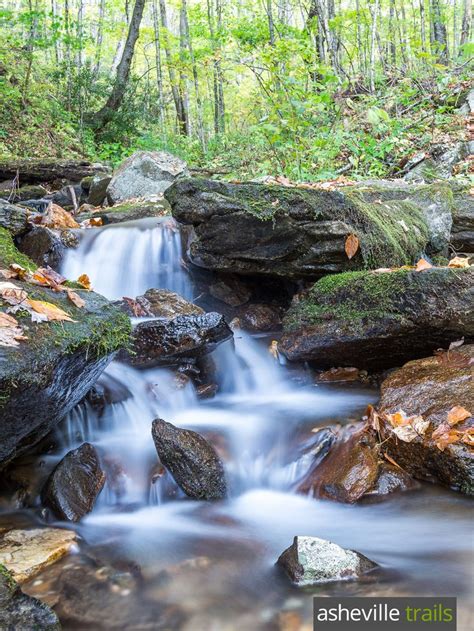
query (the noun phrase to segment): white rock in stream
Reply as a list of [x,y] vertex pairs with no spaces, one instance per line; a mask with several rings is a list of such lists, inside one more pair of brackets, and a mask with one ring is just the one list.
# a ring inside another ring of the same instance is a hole
[[293,583],[300,586],[337,581],[355,580],[379,566],[363,555],[353,550],[345,549],[334,543],[320,538],[305,536],[296,536],[291,546],[284,551],[278,559],[277,564],[282,566]]

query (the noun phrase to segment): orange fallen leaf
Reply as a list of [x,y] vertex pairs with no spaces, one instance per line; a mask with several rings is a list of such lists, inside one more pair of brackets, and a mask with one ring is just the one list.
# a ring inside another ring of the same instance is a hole
[[459,442],[461,437],[459,432],[451,428],[448,423],[442,423],[433,433],[431,437],[435,442],[436,446],[440,451],[444,451],[447,446],[455,443]]
[[90,290],[91,290],[92,287],[91,282],[88,275],[86,274],[82,274],[77,280],[78,283],[82,285],[85,289]]
[[345,244],[345,251],[348,258],[351,259],[355,255],[359,248],[359,240],[357,236],[351,233],[346,239]]
[[373,406],[369,404],[366,409],[365,416],[367,419],[367,424],[376,431],[379,432],[380,430],[380,416]]
[[459,257],[457,256],[455,257],[449,261],[448,266],[450,268],[469,268],[470,266],[469,262],[469,258],[465,257]]
[[28,299],[26,302],[31,309],[37,313],[44,315],[48,321],[67,321],[74,322],[70,316],[64,311],[55,305],[51,303],[43,301]]
[[463,421],[472,416],[471,412],[467,410],[461,406],[455,406],[448,411],[447,421],[450,426],[453,426]]
[[385,414],[386,418],[390,423],[394,427],[401,427],[406,426],[410,424],[410,419],[403,410],[399,410],[399,411],[392,414]]
[[83,308],[85,304],[85,301],[75,292],[69,289],[67,289],[67,294],[68,298],[75,306],[79,308]]
[[56,204],[52,203],[42,217],[41,221],[41,225],[54,229],[64,230],[70,228],[79,228],[79,224],[76,222],[71,213]]
[[278,360],[279,355],[278,348],[278,341],[274,340],[273,340],[270,345],[268,350],[273,357],[274,359]]
[[433,265],[426,260],[422,258],[417,262],[415,269],[415,271],[421,271],[433,268]]

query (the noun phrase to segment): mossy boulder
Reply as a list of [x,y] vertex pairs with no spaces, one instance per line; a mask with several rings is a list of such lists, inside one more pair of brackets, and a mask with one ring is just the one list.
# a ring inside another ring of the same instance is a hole
[[60,631],[61,626],[56,615],[50,607],[36,599],[23,593],[12,577],[10,572],[0,563],[0,629],[7,631],[26,630],[40,629],[44,631]]
[[[199,267],[229,273],[275,276],[293,279],[316,279],[329,273],[410,264],[423,254],[446,253],[452,222],[453,196],[449,185],[445,183],[423,186],[409,185],[403,182],[373,182],[331,190],[282,187],[254,183],[234,184],[208,180],[188,178],[178,180],[164,193],[176,220],[193,227],[188,248],[191,261]],[[351,260],[345,252],[345,242],[349,234],[356,234],[361,247]]]
[[359,368],[376,369],[398,366],[411,359],[428,355],[438,348],[445,347],[464,336],[466,341],[474,337],[474,314],[472,310],[474,283],[474,269],[433,268],[424,271],[402,270],[387,272],[350,272],[326,277],[320,280],[305,294],[296,296],[284,322],[284,332],[278,348],[292,361],[309,361],[320,367],[355,366]]
[[[50,289],[15,280],[14,284],[27,291],[30,298],[51,303],[66,311],[74,321],[32,323],[29,312],[19,311],[15,315],[27,338],[16,347],[0,346],[0,427],[2,438],[0,446],[0,467],[44,437],[85,395],[118,350],[127,345],[131,327],[129,318],[100,295],[77,289],[85,303],[84,308],[76,308],[68,298],[66,292],[54,292]],[[0,268],[5,268],[12,263],[17,263],[31,270],[36,268],[33,262],[17,251],[8,232],[0,228]],[[5,312],[10,305],[0,300],[0,310]]]
[[0,199],[0,229],[8,230],[14,236],[18,235],[26,231],[28,227],[27,220],[30,211],[27,209]]
[[[380,438],[383,442],[384,451],[408,472],[416,478],[433,482],[439,482],[453,489],[474,496],[474,450],[469,441],[463,442],[461,438],[463,434],[474,429],[473,405],[474,401],[474,393],[472,377],[474,358],[474,345],[466,345],[452,350],[442,355],[410,361],[401,368],[391,373],[381,386],[381,397],[378,408],[382,414],[380,420]],[[409,417],[421,415],[429,424],[425,434],[417,436],[409,442],[402,440],[394,434],[392,425],[385,419],[385,414],[392,414],[401,410]],[[459,439],[450,444],[438,446],[432,434],[442,425],[447,423],[448,413],[455,407],[463,407],[472,414],[451,428],[459,433]]]

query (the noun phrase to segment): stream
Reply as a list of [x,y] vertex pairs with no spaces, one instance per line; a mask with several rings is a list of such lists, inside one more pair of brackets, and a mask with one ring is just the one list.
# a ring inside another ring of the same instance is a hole
[[[101,415],[87,402],[76,407],[58,429],[59,450],[48,458],[57,461],[68,451],[86,441],[93,443],[115,474],[110,476],[91,514],[75,526],[83,541],[76,555],[62,559],[25,587],[25,591],[54,604],[61,596],[60,572],[90,556],[112,563],[120,559],[140,568],[140,588],[119,588],[120,601],[104,599],[96,611],[97,625],[67,626],[63,628],[183,629],[187,631],[268,630],[311,630],[311,595],[457,595],[461,610],[472,594],[472,517],[469,499],[426,483],[417,491],[392,496],[382,502],[345,505],[298,495],[293,491],[314,460],[313,427],[359,418],[369,403],[377,401],[377,390],[357,384],[316,385],[310,370],[278,362],[267,349],[272,338],[249,335],[236,329],[234,341],[224,343],[212,355],[216,365],[219,391],[212,400],[199,400],[190,382],[177,388],[175,373],[163,368],[137,371],[114,360],[100,380],[122,395],[120,400],[107,406]],[[169,219],[121,224],[85,232],[78,250],[69,251],[61,273],[72,279],[88,273],[94,290],[110,299],[133,298],[152,287],[173,290],[191,301],[198,296],[183,264],[179,232]],[[151,421],[157,417],[203,434],[216,447],[225,464],[230,498],[224,502],[208,503],[187,500],[168,474],[157,466],[157,457],[151,434]],[[290,545],[295,535],[315,535],[361,552],[383,567],[375,581],[333,584],[302,591],[292,587],[274,563],[283,550]],[[159,603],[171,617],[167,623],[149,621],[152,603]],[[22,514],[21,519],[35,519],[39,518]]]

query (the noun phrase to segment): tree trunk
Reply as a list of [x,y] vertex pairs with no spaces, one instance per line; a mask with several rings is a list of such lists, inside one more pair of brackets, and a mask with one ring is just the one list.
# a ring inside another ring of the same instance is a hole
[[160,28],[157,3],[156,0],[153,0],[152,8],[153,16],[153,22],[155,42],[155,51],[156,73],[158,96],[158,110],[161,128],[163,132],[165,128],[165,108],[163,86],[162,68],[161,59]]
[[462,23],[460,41],[460,48],[462,48],[469,40],[470,33],[472,28],[472,21],[473,17],[472,10],[472,0],[464,0],[464,7]]
[[139,35],[140,25],[146,0],[136,0],[121,60],[117,68],[117,72],[116,77],[112,91],[106,103],[95,116],[93,123],[96,129],[100,129],[106,126],[112,119],[114,115],[119,109],[123,101],[127,85],[134,53],[135,45]]
[[421,40],[421,44],[422,52],[426,53],[427,49],[426,40],[426,36],[425,13],[425,0],[419,0],[420,14],[420,26]]
[[100,0],[99,13],[97,34],[96,41],[95,62],[94,66],[93,75],[96,79],[100,71],[101,57],[102,52],[103,32],[103,24],[105,13],[105,0]]
[[447,65],[449,61],[449,55],[447,37],[447,30],[444,22],[442,9],[441,0],[431,0],[431,13],[432,35],[432,47],[440,64]]
[[163,30],[163,40],[171,89],[176,112],[179,133],[183,135],[187,135],[187,123],[184,105],[180,91],[173,63],[169,35],[167,15],[165,0],[159,0],[160,9],[161,23]]
[[[216,25],[219,30],[222,26],[222,13],[220,0],[216,0],[215,11],[211,0],[207,0],[208,25],[212,44],[214,61],[213,64],[213,86],[214,108],[214,130],[216,136],[225,132],[225,111],[223,85],[223,76],[220,58],[220,48],[216,32]],[[215,12],[217,15],[217,24],[216,19]]]
[[182,0],[182,8],[184,24],[185,38],[191,61],[196,102],[197,120],[198,135],[203,152],[206,147],[203,118],[203,107],[200,93],[198,72],[189,28],[186,0]]
[[369,77],[370,85],[370,90],[373,94],[375,91],[375,67],[376,63],[375,54],[375,50],[377,27],[377,21],[379,10],[379,0],[375,0],[374,4],[373,2],[369,3],[369,8],[371,15],[372,20],[371,27],[370,57]]

